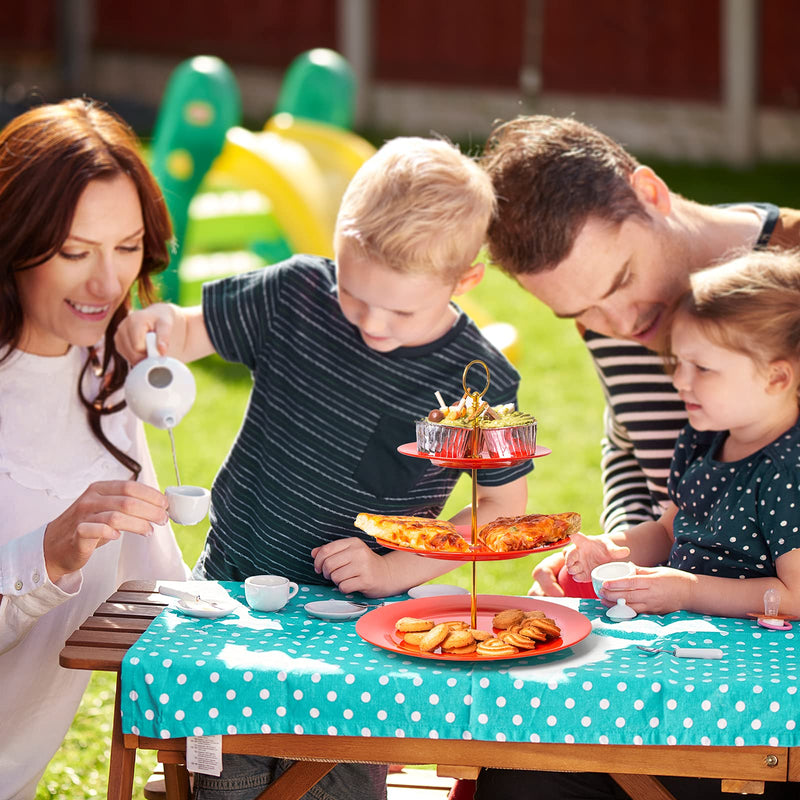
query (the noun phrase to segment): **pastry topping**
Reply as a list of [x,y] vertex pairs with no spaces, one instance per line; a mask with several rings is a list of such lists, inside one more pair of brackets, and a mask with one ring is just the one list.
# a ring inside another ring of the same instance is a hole
[[557,514],[533,514],[514,517],[501,517],[481,527],[478,532],[478,541],[490,550],[497,552],[506,552],[531,549],[564,539],[580,530],[581,516],[574,512],[564,512]]
[[361,512],[356,518],[354,525],[372,536],[400,546],[421,550],[444,552],[469,552],[469,546],[465,539],[457,533],[454,524],[445,520],[406,516],[388,516]]

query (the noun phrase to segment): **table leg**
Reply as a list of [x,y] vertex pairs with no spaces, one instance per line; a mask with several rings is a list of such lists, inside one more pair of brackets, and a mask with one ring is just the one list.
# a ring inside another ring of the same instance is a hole
[[123,735],[121,727],[121,715],[120,706],[122,689],[120,673],[118,673],[116,684],[109,770],[107,794],[108,800],[131,800],[133,789],[136,750],[125,749]]
[[166,794],[167,800],[189,800],[190,794],[189,774],[184,764],[164,763],[164,769]]
[[668,791],[658,779],[650,775],[636,774],[611,773],[610,777],[634,800],[675,800],[674,796]]
[[336,766],[335,762],[296,761],[259,795],[255,800],[299,800],[307,791]]

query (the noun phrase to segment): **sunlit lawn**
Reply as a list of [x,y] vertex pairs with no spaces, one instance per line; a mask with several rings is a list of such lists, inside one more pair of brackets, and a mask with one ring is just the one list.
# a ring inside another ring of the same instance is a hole
[[[596,531],[601,504],[598,443],[601,431],[602,399],[594,371],[570,322],[559,321],[500,272],[490,270],[483,282],[464,301],[480,325],[492,320],[513,322],[519,335],[517,366],[523,376],[519,407],[535,413],[539,421],[539,442],[553,449],[552,455],[536,460],[536,468],[529,478],[529,511],[550,512],[571,510],[581,512],[586,532]],[[192,366],[199,387],[195,407],[174,432],[183,482],[209,486],[240,425],[250,386],[247,371],[213,357]],[[105,795],[113,702],[114,676],[98,672],[94,677],[66,741],[46,772],[36,798],[64,798],[68,800]],[[657,168],[673,188],[701,201],[764,200],[797,207],[796,188],[800,174],[798,165],[766,165],[750,172],[736,172],[720,168],[656,164]],[[528,590],[534,558],[477,564],[477,589],[481,593],[523,594]],[[162,486],[171,483],[174,478],[167,432],[149,429],[148,436]],[[203,525],[175,530],[187,563],[193,565],[201,549],[205,531]],[[444,513],[450,514],[470,501],[469,480],[462,478]],[[155,761],[153,754],[143,754],[137,767],[135,797],[142,798],[141,788]],[[464,565],[439,580],[469,586],[471,569]]]

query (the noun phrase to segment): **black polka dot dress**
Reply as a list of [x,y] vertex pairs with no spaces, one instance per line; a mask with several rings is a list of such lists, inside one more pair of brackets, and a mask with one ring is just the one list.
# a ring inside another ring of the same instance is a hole
[[673,525],[674,542],[667,566],[714,576],[746,578],[776,576],[775,560],[783,554],[800,547],[800,425],[796,424],[773,442],[745,459],[725,463],[715,460],[728,432],[696,431],[688,424],[678,438],[672,463],[668,487],[670,496],[679,509]]

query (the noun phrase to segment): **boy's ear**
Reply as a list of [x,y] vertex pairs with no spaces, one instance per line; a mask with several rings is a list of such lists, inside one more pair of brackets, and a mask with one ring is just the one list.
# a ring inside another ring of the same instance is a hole
[[463,294],[476,286],[483,278],[485,271],[485,264],[478,262],[470,266],[466,273],[463,274],[456,284],[452,292],[453,296]]
[[787,390],[794,391],[797,378],[796,366],[789,361],[780,359],[772,362],[768,365],[767,372],[767,385],[766,390],[768,394],[778,394]]
[[630,178],[632,187],[640,200],[648,211],[655,210],[665,216],[671,211],[671,197],[669,189],[665,183],[650,167],[642,165],[635,169]]

